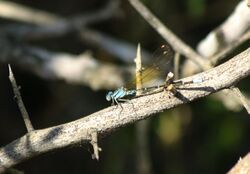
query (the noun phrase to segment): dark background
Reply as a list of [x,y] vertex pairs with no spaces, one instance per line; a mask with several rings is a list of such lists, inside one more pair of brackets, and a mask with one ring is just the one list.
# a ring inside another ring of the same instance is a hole
[[[149,119],[150,123],[148,136],[149,140],[150,156],[154,173],[182,174],[201,173],[206,174],[225,173],[236,163],[240,156],[244,156],[249,150],[250,117],[244,109],[236,111],[229,110],[219,101],[210,96],[196,101],[167,111]],[[12,66],[18,83],[22,87],[21,92],[35,129],[40,129],[72,121],[111,105],[105,99],[106,90],[95,91],[87,86],[71,85],[61,81],[54,81],[46,80],[32,74],[17,66]],[[137,166],[136,159],[137,153],[136,144],[135,125],[132,125],[119,129],[99,142],[103,150],[100,155],[100,161],[91,160],[91,146],[85,144],[42,155],[31,159],[15,167],[27,173],[104,173],[112,174],[119,173],[137,173]],[[184,1],[178,0],[143,0],[144,4],[168,26],[178,36],[191,46],[195,48],[198,42],[206,36],[208,32],[219,25],[231,14],[238,2],[234,0],[188,0]],[[122,14],[118,16],[88,27],[136,45],[139,41],[146,50],[153,51],[164,41],[137,13],[126,0],[121,3]],[[13,93],[8,77],[7,64],[1,63],[0,68],[0,147],[5,145],[25,134],[26,130],[23,121],[13,97]],[[33,1],[19,0],[15,2],[66,17],[90,12],[104,6],[107,1],[57,0],[51,1],[39,0]],[[81,42],[72,32],[66,36],[31,44],[55,51],[69,52],[73,54],[79,54],[87,50],[92,50],[98,59],[116,59],[106,53]],[[245,93],[249,92],[248,86],[250,78],[240,81],[239,86]]]

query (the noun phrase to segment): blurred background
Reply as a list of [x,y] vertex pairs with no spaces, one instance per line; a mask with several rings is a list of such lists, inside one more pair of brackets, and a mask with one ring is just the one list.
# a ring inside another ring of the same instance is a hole
[[[244,156],[250,149],[250,118],[245,109],[239,106],[231,107],[219,100],[213,95],[167,111],[150,118],[147,123],[146,140],[147,146],[149,173],[165,174],[226,173],[238,160],[240,156]],[[133,60],[137,43],[140,43],[146,54],[151,55],[162,44],[166,43],[131,6],[127,1],[123,0],[107,18],[85,24],[82,36],[73,29],[61,34],[56,31],[50,36],[22,34],[17,26],[27,26],[32,28],[37,25],[1,16],[0,23],[2,27],[11,27],[11,32],[3,36],[13,45],[40,48],[51,53],[65,53],[77,56],[87,51],[99,62],[104,62],[125,69],[133,65]],[[23,63],[15,63],[20,60],[14,59],[11,63],[17,82],[21,87],[22,96],[34,127],[40,129],[68,122],[81,118],[111,105],[105,100],[106,91],[116,89],[117,84],[104,87],[98,87],[85,83],[69,83],[64,80],[48,78],[35,73]],[[136,130],[137,123],[117,130],[110,135],[101,140],[99,145],[103,150],[100,155],[100,162],[91,159],[92,146],[85,144],[38,156],[16,166],[17,169],[26,173],[100,173],[104,174],[141,173],[138,167],[138,134]],[[239,1],[235,0],[188,0],[184,1],[168,0],[143,0],[142,2],[165,24],[178,36],[189,45],[195,48],[199,42],[212,30],[222,23],[233,11]],[[26,133],[26,129],[14,98],[11,85],[8,79],[7,61],[0,61],[0,68],[0,146],[4,146]],[[79,15],[87,16],[107,7],[110,2],[94,0],[90,1],[74,0],[69,1],[63,0],[48,1],[44,0],[29,1],[21,0],[10,1],[6,0],[2,2],[11,2],[58,16],[62,19],[70,20]],[[119,54],[122,50],[104,47],[110,40],[117,41],[116,45],[124,43],[130,45],[133,51],[127,51],[124,57]],[[249,88],[250,78],[241,81],[238,86],[244,93],[249,95]],[[98,33],[105,37],[103,44],[94,40]],[[227,101],[231,102],[231,96],[227,95]]]

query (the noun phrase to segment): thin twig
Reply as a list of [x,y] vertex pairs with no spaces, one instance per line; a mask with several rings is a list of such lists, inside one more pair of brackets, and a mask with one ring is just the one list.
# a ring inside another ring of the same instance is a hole
[[75,55],[67,53],[61,52],[54,52],[39,48],[26,45],[14,45],[7,41],[7,39],[0,37],[0,50],[4,50],[0,54],[0,62],[10,62],[14,64],[24,68],[29,71],[41,77],[46,79],[53,80],[59,79],[71,84],[76,84],[87,85],[94,89],[112,89],[123,85],[125,80],[123,75],[131,76],[132,74],[128,67],[124,68],[107,63],[101,62],[97,60],[88,52],[83,53],[79,55]]
[[16,99],[18,106],[24,121],[26,127],[28,132],[30,132],[34,130],[34,129],[30,120],[30,118],[24,104],[20,93],[19,88],[17,85],[15,78],[10,65],[8,65],[9,71],[9,79],[11,83],[13,90],[15,99]]
[[93,148],[93,153],[92,155],[93,159],[99,160],[99,151],[103,150],[98,146],[98,135],[97,130],[93,129],[91,129],[90,131],[91,140],[90,142]]
[[[92,46],[97,47],[120,59],[124,62],[129,63],[133,63],[134,61],[134,55],[137,49],[135,45],[133,44],[117,38],[115,38],[99,31],[94,31],[93,29],[89,30],[85,28],[86,29],[81,30],[80,32],[80,36],[83,41],[87,44]],[[149,59],[150,59],[152,55],[144,49],[141,49],[142,53],[143,61],[147,63]]]
[[250,31],[247,31],[247,32],[234,42],[228,45],[223,49],[216,54],[209,58],[210,61],[211,59],[212,64],[215,65],[221,60],[227,56],[229,54],[243,43],[249,40],[250,38]]
[[149,130],[150,120],[143,120],[139,122],[136,125],[137,151],[136,156],[137,154],[137,173],[140,174],[152,174],[152,167],[150,155],[149,140]]
[[163,24],[162,24],[160,20],[153,15],[148,8],[143,5],[139,0],[128,0],[131,4],[144,19],[161,35],[175,50],[184,55],[191,60],[197,64],[202,69],[207,69],[211,68],[211,67],[210,63],[199,55],[190,47],[186,44],[180,39],[171,31]]
[[232,44],[238,40],[243,34],[249,30],[250,24],[250,11],[243,0],[241,0],[237,5],[234,10],[221,25],[217,26],[214,30],[210,31],[204,39],[200,41],[197,47],[198,53],[204,57],[211,57],[225,47]]
[[57,17],[52,14],[45,12],[42,11],[37,9],[33,9],[29,7],[12,2],[6,1],[0,1],[0,14],[1,18],[6,18],[19,21],[26,22],[34,24],[50,24],[54,23],[54,21],[58,19]]
[[[136,124],[136,130],[137,150],[137,159],[138,165],[137,163],[138,174],[148,174],[152,173],[149,151],[148,144],[149,143],[148,138],[149,120],[142,120]],[[137,54],[135,59],[136,67],[136,89],[142,89],[143,85],[142,76],[143,69],[142,67],[142,63],[141,48],[139,43],[137,49]],[[141,90],[138,90],[136,94],[139,95],[141,94]]]
[[[2,14],[5,17],[10,17],[14,19],[24,21],[27,23],[32,24],[34,23],[38,26],[18,25],[11,25],[4,27],[2,27],[1,32],[6,32],[16,38],[21,39],[29,40],[49,38],[62,36],[70,32],[75,31],[79,31],[87,25],[99,22],[105,20],[109,19],[115,15],[118,10],[119,4],[119,0],[110,0],[106,5],[106,6],[101,9],[91,13],[83,15],[76,15],[70,18],[63,18],[59,16],[45,12],[46,11],[37,10],[20,5],[13,3],[4,2],[0,1],[0,8],[7,9],[11,10]],[[0,14],[1,17],[1,11]]]
[[238,97],[242,104],[245,108],[247,111],[249,115],[250,113],[250,103],[248,99],[243,95],[239,89],[240,88],[235,87],[231,88],[231,89],[236,96]]
[[233,91],[229,89],[225,89],[215,95],[212,95],[211,98],[215,99],[213,100],[218,100],[222,102],[222,103],[227,109],[231,111],[238,112],[244,107],[241,102],[237,95],[235,95]]
[[180,78],[179,73],[180,58],[180,54],[177,52],[175,52],[174,61],[174,71],[175,79],[179,79]]
[[[141,48],[139,43],[137,47],[137,52],[135,60],[136,66],[136,89],[142,89],[142,65],[141,52]],[[138,90],[136,95],[140,95],[140,90]]]

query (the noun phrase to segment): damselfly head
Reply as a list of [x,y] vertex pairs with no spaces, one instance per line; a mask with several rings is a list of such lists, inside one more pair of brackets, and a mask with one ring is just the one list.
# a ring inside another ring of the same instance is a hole
[[106,100],[109,101],[110,101],[112,97],[111,97],[113,93],[114,92],[110,91],[106,94]]

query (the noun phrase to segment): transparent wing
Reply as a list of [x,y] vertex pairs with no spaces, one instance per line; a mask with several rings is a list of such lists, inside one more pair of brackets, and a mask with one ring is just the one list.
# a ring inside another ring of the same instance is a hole
[[[161,45],[154,53],[149,62],[149,65],[147,66],[143,66],[142,73],[142,83],[143,87],[146,87],[160,85],[164,82],[165,79],[167,74],[171,71],[172,65],[173,52],[171,48],[167,45],[163,44],[165,45]],[[136,80],[134,77],[133,80],[125,86],[127,87],[125,88],[131,89],[135,89],[136,84]]]

